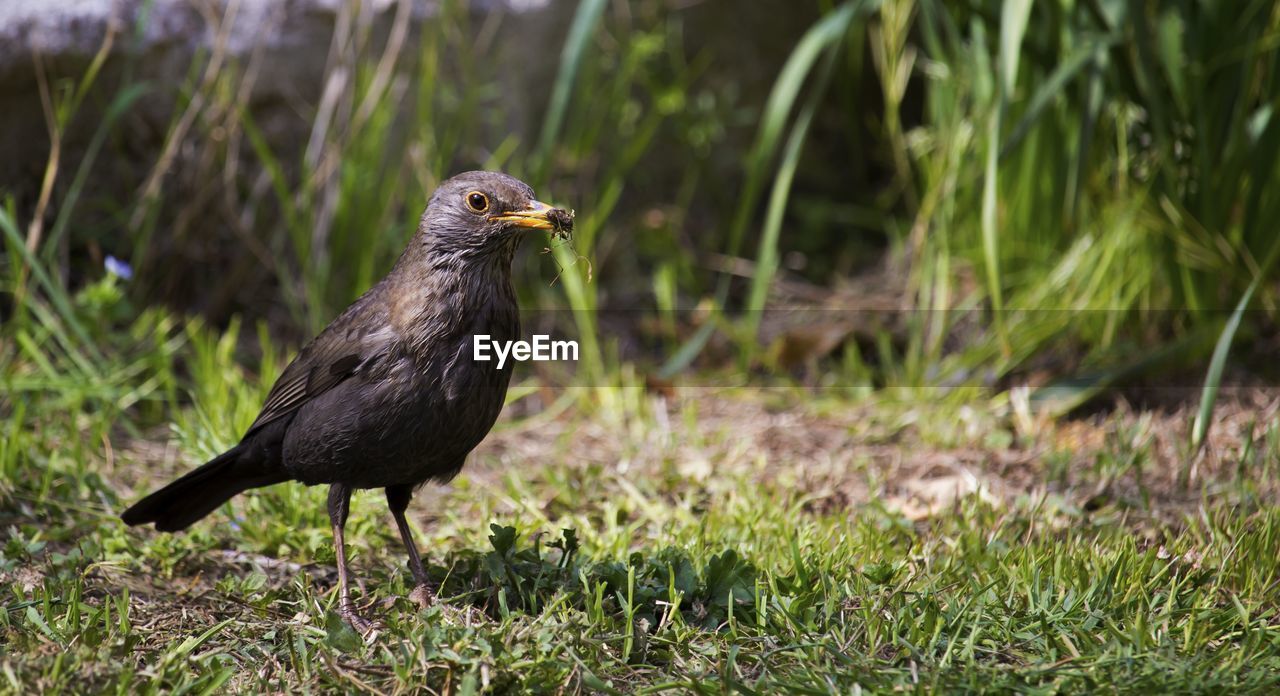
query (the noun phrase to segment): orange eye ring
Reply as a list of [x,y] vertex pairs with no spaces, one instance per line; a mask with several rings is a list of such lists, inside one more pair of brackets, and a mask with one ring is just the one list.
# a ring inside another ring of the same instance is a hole
[[486,195],[478,191],[471,191],[464,196],[465,200],[468,207],[475,213],[485,213],[489,208],[489,200]]

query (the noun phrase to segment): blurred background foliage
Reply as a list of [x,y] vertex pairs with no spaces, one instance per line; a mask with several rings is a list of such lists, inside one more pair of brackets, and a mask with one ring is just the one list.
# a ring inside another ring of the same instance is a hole
[[[209,14],[211,45],[195,52],[184,75],[152,76],[127,47],[146,29],[146,12],[111,33],[98,55],[71,67],[52,64],[35,76],[48,126],[47,160],[3,191],[3,370],[10,416],[25,409],[23,394],[55,395],[64,408],[139,409],[184,398],[178,383],[201,369],[177,359],[207,321],[269,376],[278,360],[272,341],[295,347],[382,275],[402,248],[435,184],[462,169],[499,167],[531,182],[543,198],[578,209],[573,245],[529,244],[516,269],[519,290],[537,328],[558,322],[584,343],[576,384],[665,388],[719,374],[746,384],[803,383],[847,389],[851,397],[892,386],[922,398],[1021,393],[1026,409],[1062,414],[1112,387],[1130,384],[1200,386],[1208,369],[1207,410],[1231,356],[1265,378],[1275,346],[1276,284],[1267,280],[1280,250],[1277,117],[1280,8],[1275,2],[1056,0],[753,3],[583,0],[553,3],[548,40],[521,44],[527,16],[487,12],[446,0],[433,17],[416,17],[406,1],[376,12],[369,4],[341,3],[316,91],[281,109],[254,97],[264,52],[230,53],[219,32],[228,15]],[[555,52],[555,71],[536,79],[519,69],[529,50]],[[157,94],[173,100],[158,119],[139,116]],[[625,390],[601,389],[595,397],[625,408]],[[240,320],[259,325],[258,341],[238,341]],[[128,271],[109,272],[108,258],[127,262]]]

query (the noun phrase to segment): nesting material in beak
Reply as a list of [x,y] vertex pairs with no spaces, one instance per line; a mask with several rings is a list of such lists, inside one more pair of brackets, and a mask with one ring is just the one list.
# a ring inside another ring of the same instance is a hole
[[574,211],[555,208],[539,201],[533,201],[524,210],[514,211],[493,217],[493,220],[503,222],[530,229],[539,229],[550,230],[554,236],[560,239],[567,239],[571,237],[574,215]]

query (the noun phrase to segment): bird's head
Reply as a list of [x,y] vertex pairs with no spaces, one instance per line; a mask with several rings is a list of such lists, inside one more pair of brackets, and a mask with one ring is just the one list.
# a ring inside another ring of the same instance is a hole
[[433,194],[422,218],[420,229],[424,242],[434,248],[455,254],[509,256],[525,232],[543,230],[565,237],[572,228],[572,213],[537,201],[531,187],[515,178],[499,172],[473,171],[457,175],[442,183]]

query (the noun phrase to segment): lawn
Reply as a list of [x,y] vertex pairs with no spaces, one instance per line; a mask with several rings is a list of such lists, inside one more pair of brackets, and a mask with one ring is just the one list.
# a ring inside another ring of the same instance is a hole
[[260,380],[196,341],[198,369],[191,405],[160,411],[152,424],[111,422],[50,403],[37,424],[11,419],[4,451],[1,645],[0,680],[15,692],[361,692],[850,693],[865,691],[1064,692],[1267,692],[1280,686],[1280,512],[1274,505],[1280,447],[1280,402],[1267,390],[1232,392],[1205,455],[1186,451],[1187,409],[1136,412],[1123,407],[1018,433],[1007,411],[997,406],[885,396],[858,404],[800,387],[766,390],[691,388],[642,397],[643,406],[625,417],[575,407],[504,419],[452,485],[425,488],[409,509],[442,600],[424,611],[405,598],[413,582],[380,493],[357,494],[348,531],[360,607],[382,625],[364,640],[336,616],[336,572],[322,489],[286,484],[245,494],[181,535],[127,528],[115,517],[125,504],[231,441],[264,393]]
[[[1274,2],[948,1],[941,0],[426,2],[289,2],[273,18],[217,0],[166,21],[160,1],[114,23],[70,28],[102,44],[82,55],[42,57],[34,44],[8,52],[32,61],[0,75],[0,96],[16,117],[0,188],[0,693],[886,693],[1271,693],[1280,691],[1280,341],[1280,234],[1280,6]],[[526,328],[582,342],[576,364],[518,365],[503,417],[455,481],[421,489],[408,511],[441,601],[425,610],[407,599],[412,576],[381,492],[357,492],[346,534],[359,608],[380,626],[362,637],[338,618],[335,557],[323,489],[287,483],[241,495],[181,535],[127,527],[117,517],[128,504],[238,442],[293,352],[392,266],[440,181],[471,168],[501,169],[532,184],[539,198],[576,211],[574,237],[524,245],[512,273]],[[261,44],[302,15],[305,41]]]

